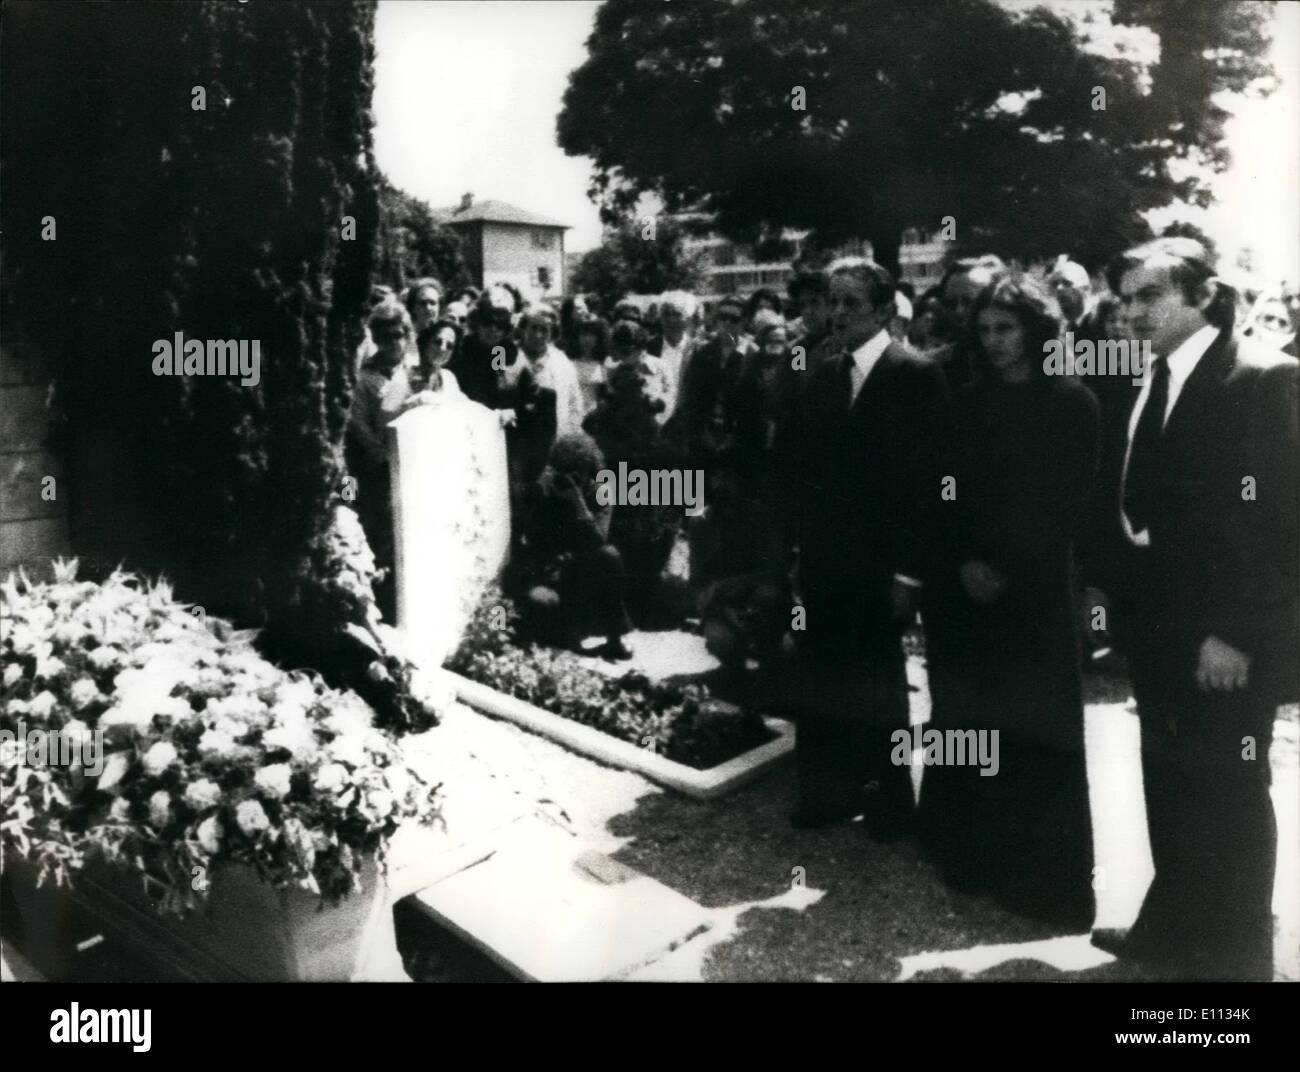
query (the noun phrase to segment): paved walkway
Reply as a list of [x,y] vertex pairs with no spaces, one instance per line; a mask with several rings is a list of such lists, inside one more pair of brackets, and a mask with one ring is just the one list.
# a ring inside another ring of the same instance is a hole
[[[462,710],[428,737],[429,755],[440,755],[448,771],[460,767],[455,757],[467,749],[492,768],[511,771],[508,782],[527,781],[518,799],[534,798],[595,846],[708,908],[712,929],[639,972],[635,978],[670,980],[733,980],[900,981],[929,978],[1138,980],[1145,976],[1090,946],[1086,935],[1063,935],[1010,913],[988,899],[950,891],[912,844],[877,845],[859,822],[819,831],[793,830],[788,819],[795,791],[792,763],[722,801],[700,802],[661,789],[634,774],[606,768],[508,724]],[[1136,913],[1151,873],[1142,800],[1136,716],[1110,683],[1095,681],[1085,723],[1093,796],[1099,925],[1126,925]],[[1280,850],[1275,911],[1278,916],[1278,975],[1300,980],[1300,880],[1296,722],[1293,712],[1280,721],[1273,756]],[[708,656],[692,649],[699,638],[648,634],[633,638],[639,669],[704,669]],[[915,719],[929,703],[923,691],[913,694]],[[923,668],[914,660],[909,675],[923,686]],[[475,810],[462,796],[458,811]]]

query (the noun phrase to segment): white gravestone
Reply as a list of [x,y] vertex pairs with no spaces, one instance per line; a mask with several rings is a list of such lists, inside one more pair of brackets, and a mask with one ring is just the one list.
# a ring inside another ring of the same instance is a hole
[[454,652],[473,611],[488,584],[497,579],[508,555],[510,539],[510,502],[505,438],[496,412],[457,394],[439,404],[415,406],[389,424],[395,551],[398,626],[406,636],[411,657],[422,667],[437,668]]

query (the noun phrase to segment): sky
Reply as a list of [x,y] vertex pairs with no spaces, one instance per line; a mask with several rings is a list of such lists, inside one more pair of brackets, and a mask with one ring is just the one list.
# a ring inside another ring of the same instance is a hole
[[[439,208],[455,204],[469,191],[479,200],[500,199],[568,224],[566,251],[583,251],[600,243],[598,211],[586,194],[591,174],[591,160],[566,156],[556,145],[556,120],[570,71],[582,64],[598,3],[590,0],[380,0],[376,36],[376,152],[380,166],[397,186]],[[1157,227],[1176,215],[1194,219],[1217,241],[1226,262],[1235,264],[1240,246],[1250,244],[1256,269],[1264,278],[1300,281],[1300,2],[1288,0],[1275,6],[1272,60],[1281,83],[1270,99],[1227,99],[1234,116],[1227,128],[1227,143],[1234,160],[1229,172],[1212,183],[1220,202],[1204,214],[1186,210],[1154,216]]]

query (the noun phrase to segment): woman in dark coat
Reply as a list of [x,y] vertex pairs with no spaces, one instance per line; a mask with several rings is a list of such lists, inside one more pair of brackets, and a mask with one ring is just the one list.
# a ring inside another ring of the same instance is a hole
[[979,375],[955,394],[953,435],[938,519],[939,531],[925,617],[933,730],[999,731],[996,774],[982,776],[980,766],[934,765],[923,769],[921,819],[931,849],[953,884],[990,892],[1030,915],[1083,932],[1092,924],[1092,841],[1087,782],[1073,540],[1088,504],[1098,450],[1098,406],[1088,389],[1068,378],[1044,373],[1044,345],[1058,336],[1060,320],[1052,299],[1031,279],[1014,275],[993,284],[979,296],[971,312],[973,333],[978,342]]

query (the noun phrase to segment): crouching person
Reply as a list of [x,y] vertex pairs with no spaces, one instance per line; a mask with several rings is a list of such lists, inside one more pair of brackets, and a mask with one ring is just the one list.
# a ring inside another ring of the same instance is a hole
[[601,634],[606,642],[596,653],[609,660],[623,660],[631,657],[623,639],[630,626],[624,602],[624,568],[621,554],[607,539],[613,507],[597,503],[597,475],[605,465],[603,456],[593,440],[582,433],[558,438],[550,452],[547,467],[526,495],[511,568],[524,630],[538,640],[580,651],[584,637]]

